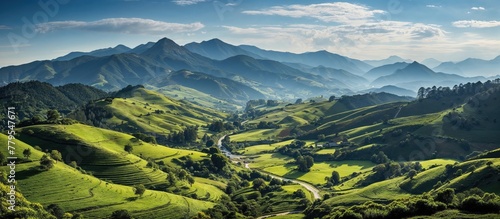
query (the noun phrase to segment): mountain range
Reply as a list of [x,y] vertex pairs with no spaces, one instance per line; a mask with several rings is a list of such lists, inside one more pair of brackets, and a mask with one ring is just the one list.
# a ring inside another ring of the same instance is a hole
[[453,73],[465,76],[492,76],[500,74],[500,55],[495,58],[490,60],[486,60],[473,58],[469,58],[459,62],[444,62],[439,65],[433,69],[437,71],[449,73]]
[[[122,45],[88,52],[73,52],[52,60],[37,61],[17,66],[0,67],[0,84],[5,85],[12,82],[36,80],[50,83],[57,86],[72,83],[80,83],[109,91],[118,90],[128,85],[144,84],[155,87],[169,85],[181,85],[211,95],[216,98],[241,102],[257,98],[291,99],[323,95],[342,95],[373,91],[388,85],[396,86],[415,91],[421,86],[446,85],[487,79],[483,77],[466,77],[470,75],[480,75],[491,76],[499,73],[500,56],[492,60],[468,59],[458,63],[444,62],[432,70],[425,65],[395,56],[380,60],[368,60],[362,61],[326,51],[295,53],[266,50],[250,45],[231,45],[216,38],[198,43],[194,42],[182,46],[167,38],[163,38],[156,42],[150,42],[131,48]],[[396,94],[412,94],[410,92],[384,87],[384,91]],[[440,61],[429,59],[424,61],[430,65],[437,65]]]

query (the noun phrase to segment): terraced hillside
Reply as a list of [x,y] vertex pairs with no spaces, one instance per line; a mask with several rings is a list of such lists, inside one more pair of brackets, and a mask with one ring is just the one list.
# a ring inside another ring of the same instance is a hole
[[[62,154],[64,162],[69,163],[74,160],[85,171],[102,180],[119,184],[133,186],[131,185],[143,184],[149,187],[154,186],[163,188],[168,174],[149,166],[147,159],[157,162],[162,161],[173,168],[181,168],[173,160],[182,157],[189,156],[195,161],[208,158],[206,154],[200,152],[170,148],[141,141],[130,135],[110,130],[102,129],[80,124],[74,125],[40,125],[23,128],[20,138],[33,145],[37,145],[46,150],[59,150]],[[218,200],[223,194],[221,189],[210,184],[208,179],[189,185],[182,183],[177,186],[184,188],[180,194],[194,194],[198,197],[204,197],[209,194],[209,200]],[[132,153],[128,153],[124,149],[125,144],[134,147]]]
[[73,113],[70,117],[94,126],[110,128],[116,130],[132,133],[138,132],[147,133],[154,133],[160,135],[165,135],[177,131],[181,131],[188,126],[201,126],[206,124],[215,119],[221,119],[227,114],[199,106],[188,102],[175,100],[155,91],[148,90],[140,86],[129,86],[116,93],[114,98],[107,98],[88,105],[84,108]]
[[[32,152],[30,158],[33,162],[28,162],[17,165],[17,177],[19,188],[28,200],[41,203],[44,205],[57,204],[67,212],[80,213],[89,218],[108,218],[114,210],[127,209],[136,218],[142,218],[161,217],[164,215],[171,215],[178,218],[186,216],[191,216],[202,210],[213,206],[213,203],[204,201],[196,200],[181,196],[159,191],[148,190],[141,196],[134,195],[133,187],[107,182],[93,176],[84,174],[77,170],[61,162],[57,162],[52,169],[44,171],[40,170],[38,161],[44,153],[16,139],[16,152],[22,154],[23,149],[30,149]],[[3,140],[7,139],[5,135],[0,135]]]

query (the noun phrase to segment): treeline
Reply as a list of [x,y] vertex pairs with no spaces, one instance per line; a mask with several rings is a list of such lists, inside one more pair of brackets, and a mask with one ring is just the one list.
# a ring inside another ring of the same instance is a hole
[[171,143],[178,144],[183,144],[191,142],[195,142],[197,140],[198,130],[198,126],[189,126],[180,131],[175,131],[171,133],[166,136],[166,140]]
[[[32,81],[28,82],[19,82],[11,83],[0,88],[0,107],[4,108],[11,107],[15,107],[17,115],[21,120],[38,115],[44,115],[46,111],[52,109],[57,110],[63,114],[66,114],[80,106],[87,104],[90,101],[104,98],[108,96],[108,93],[86,85],[78,84],[69,84],[62,86],[55,87],[48,83],[36,81]],[[2,115],[6,112],[2,111],[0,115]]]
[[456,194],[454,189],[448,188],[404,199],[393,201],[386,205],[375,203],[370,201],[360,205],[356,205],[349,207],[340,206],[334,207],[323,202],[316,202],[305,211],[306,218],[337,218],[341,219],[348,218],[357,218],[361,219],[366,218],[406,218],[423,215],[432,215],[438,212],[450,209],[457,209],[468,213],[481,214],[492,213],[496,214],[500,213],[500,197],[493,193],[487,193],[477,188],[475,188]]
[[484,83],[480,81],[474,83],[468,82],[470,83],[456,85],[452,88],[446,87],[436,87],[436,86],[424,88],[424,87],[419,88],[417,95],[417,99],[427,99],[425,98],[440,99],[446,97],[459,96],[463,96],[465,95],[470,96],[487,90],[500,84],[500,78],[493,80],[494,81],[489,80]]

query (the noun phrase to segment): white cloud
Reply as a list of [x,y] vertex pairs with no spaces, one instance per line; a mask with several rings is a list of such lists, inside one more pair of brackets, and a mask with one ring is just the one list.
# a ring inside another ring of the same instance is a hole
[[487,28],[496,27],[500,26],[500,21],[493,20],[491,21],[487,21],[469,20],[460,20],[452,23],[453,26],[461,28],[465,28],[469,27],[476,28]]
[[272,49],[281,48],[285,48],[293,52],[301,52],[317,50],[327,50],[336,52],[345,55],[355,55],[363,52],[365,47],[372,47],[376,45],[393,45],[422,43],[441,40],[446,37],[446,32],[436,25],[430,25],[418,23],[391,21],[382,21],[378,22],[369,22],[359,25],[340,25],[334,26],[322,25],[300,24],[277,26],[264,26],[256,27],[254,26],[246,28],[231,26],[224,26],[230,33],[236,35],[244,41],[258,45],[265,45]]
[[485,8],[483,7],[472,7],[471,10],[485,10]]
[[204,24],[198,22],[185,24],[177,23],[171,23],[149,19],[135,18],[109,18],[90,22],[78,21],[60,21],[37,24],[36,30],[41,33],[49,32],[61,29],[74,29],[103,32],[111,32],[133,34],[145,34],[160,35],[172,33],[176,33],[196,31],[204,27]]
[[273,15],[297,18],[302,18],[306,17],[313,18],[326,22],[333,22],[345,24],[360,23],[372,20],[378,15],[387,13],[385,11],[379,10],[372,10],[365,6],[361,5],[344,2],[336,2],[332,3],[325,3],[305,5],[301,5],[297,4],[284,6],[276,6],[261,10],[256,10],[244,11],[241,13],[252,15]]
[[173,0],[172,2],[176,3],[175,4],[183,6],[188,5],[192,5],[207,1],[208,0]]
[[431,5],[426,5],[426,7],[431,8],[441,8],[441,6],[435,5],[429,4]]

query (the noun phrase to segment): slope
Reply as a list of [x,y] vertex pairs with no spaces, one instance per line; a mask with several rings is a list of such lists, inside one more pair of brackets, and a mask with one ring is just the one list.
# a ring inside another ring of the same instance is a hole
[[265,99],[264,95],[250,87],[238,82],[236,82],[226,78],[216,77],[206,74],[197,72],[193,72],[186,70],[173,72],[165,76],[152,80],[149,84],[160,88],[169,85],[177,84],[194,89],[217,98],[227,100],[238,100],[241,104],[251,99]]
[[[147,190],[142,197],[137,197],[134,193],[132,187],[120,185],[103,181],[90,175],[86,175],[77,170],[66,165],[61,162],[57,162],[52,169],[45,171],[38,170],[39,162],[28,162],[17,165],[17,173],[18,185],[21,190],[25,192],[25,197],[31,201],[39,202],[45,205],[56,204],[63,208],[66,212],[80,213],[89,218],[108,218],[114,210],[127,209],[136,218],[142,218],[161,217],[167,215],[178,217],[192,216],[202,210],[213,206],[213,203],[196,200],[164,192]],[[29,145],[17,141],[19,153],[23,150],[29,148],[33,153],[30,159],[39,160],[43,153],[39,152]],[[39,182],[51,182],[50,185]],[[1,135],[2,138],[7,136]]]
[[226,114],[209,109],[184,101],[180,101],[167,97],[160,93],[146,89],[141,86],[128,86],[115,94],[115,98],[110,98],[92,103],[83,108],[72,113],[69,117],[73,118],[80,121],[100,127],[105,127],[132,133],[140,132],[145,133],[155,133],[158,135],[164,136],[175,131],[181,131],[186,127],[195,125],[200,126],[205,125],[215,119],[223,118]]
[[[90,101],[100,99],[109,95],[105,92],[89,86],[80,84],[68,84],[63,86],[55,87],[47,83],[35,81],[20,83],[12,83],[6,86],[0,88],[0,106],[4,109],[8,107],[15,107],[17,115],[20,120],[38,115],[45,115],[45,111],[51,109],[55,109],[61,112],[66,113],[88,103]],[[4,115],[5,111],[1,111],[0,115]]]
[[223,60],[233,56],[240,55],[244,55],[259,59],[262,59],[262,57],[247,51],[241,48],[224,42],[219,39],[215,38],[207,41],[203,41],[199,43],[193,42],[183,46],[192,52],[193,52],[201,55],[207,57],[217,60]]

